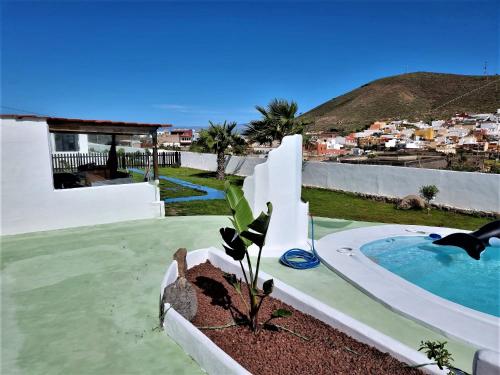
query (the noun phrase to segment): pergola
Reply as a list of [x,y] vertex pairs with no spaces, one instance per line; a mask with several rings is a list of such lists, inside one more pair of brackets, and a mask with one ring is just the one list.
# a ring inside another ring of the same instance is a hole
[[[46,120],[50,132],[81,134],[104,134],[112,136],[112,141],[109,158],[108,162],[117,165],[117,160],[111,160],[117,158],[116,153],[116,135],[152,135],[153,161],[154,179],[158,179],[158,155],[157,134],[158,128],[172,127],[172,124],[146,123],[127,122],[103,120],[92,120],[68,118],[50,117],[45,117],[29,115],[12,115],[12,118],[23,119]],[[6,117],[6,114],[1,117]]]

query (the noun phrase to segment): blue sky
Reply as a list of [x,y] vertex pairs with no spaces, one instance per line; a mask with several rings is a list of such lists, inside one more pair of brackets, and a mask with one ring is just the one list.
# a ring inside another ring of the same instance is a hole
[[244,123],[259,117],[253,106],[265,104],[275,97],[297,100],[302,113],[329,99],[377,78],[413,71],[427,71],[463,74],[482,74],[484,62],[488,62],[488,73],[498,73],[499,40],[499,9],[496,1],[430,1],[275,2],[118,2],[114,1],[62,2],[2,2],[1,113],[21,113],[20,109],[55,116],[132,121],[171,123],[177,126],[205,126],[209,120],[216,121],[231,120]]

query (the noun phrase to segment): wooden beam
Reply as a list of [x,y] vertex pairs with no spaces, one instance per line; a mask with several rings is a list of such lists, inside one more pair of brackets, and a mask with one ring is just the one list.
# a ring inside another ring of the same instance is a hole
[[157,130],[155,129],[156,130],[152,133],[153,153],[153,162],[154,176],[154,180],[157,180],[159,175],[158,164],[158,154],[157,135]]
[[49,132],[67,133],[88,134],[131,135],[140,135],[149,134],[153,131],[156,131],[156,128],[146,127],[115,126],[111,125],[101,125],[97,126],[61,124],[55,125],[49,125]]

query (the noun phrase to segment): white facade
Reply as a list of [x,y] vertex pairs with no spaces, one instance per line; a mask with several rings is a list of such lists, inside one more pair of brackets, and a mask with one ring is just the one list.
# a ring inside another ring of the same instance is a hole
[[164,204],[159,199],[159,191],[157,186],[147,183],[140,183],[55,190],[53,183],[53,176],[48,126],[45,120],[26,120],[0,119],[1,140],[1,222],[0,231],[2,235],[23,233],[139,219],[164,217]]
[[440,128],[444,126],[446,122],[443,120],[435,120],[437,121],[432,121],[432,123],[431,123],[433,128],[435,129]]
[[420,141],[417,141],[413,142],[407,142],[405,146],[406,149],[418,149],[422,147],[422,143]]
[[337,141],[338,136],[337,138],[333,138],[327,139],[326,144],[327,149],[332,150],[340,150],[343,146],[343,144],[345,144],[345,139],[343,139],[344,141],[343,143],[340,143],[338,139]]
[[465,128],[453,127],[455,128],[449,128],[447,134],[448,137],[456,137],[461,138],[467,136],[470,132],[470,130]]
[[391,139],[386,142],[385,143],[385,148],[392,148],[396,147],[396,141],[398,141],[394,138],[392,139]]
[[446,154],[456,154],[456,146],[453,144],[442,144],[444,145],[439,145],[436,147],[436,151],[439,152]]
[[472,144],[476,144],[477,142],[477,140],[475,136],[469,136],[461,138],[458,144],[461,145]]
[[182,145],[178,142],[165,142],[161,144],[163,145],[161,146],[168,147],[179,147]]
[[500,135],[500,123],[496,122],[484,122],[486,123],[481,123],[480,128],[481,129],[486,129],[487,134],[491,136],[499,137]]

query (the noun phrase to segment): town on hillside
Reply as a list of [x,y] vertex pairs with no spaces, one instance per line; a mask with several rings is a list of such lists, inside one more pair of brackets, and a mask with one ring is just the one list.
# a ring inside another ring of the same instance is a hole
[[368,129],[343,136],[334,132],[307,133],[310,141],[305,145],[307,155],[309,159],[327,161],[332,160],[350,163],[393,165],[445,169],[476,170],[487,172],[496,172],[498,158],[500,150],[499,146],[500,132],[500,109],[495,113],[460,113],[448,119],[412,122],[407,120],[375,121]]

